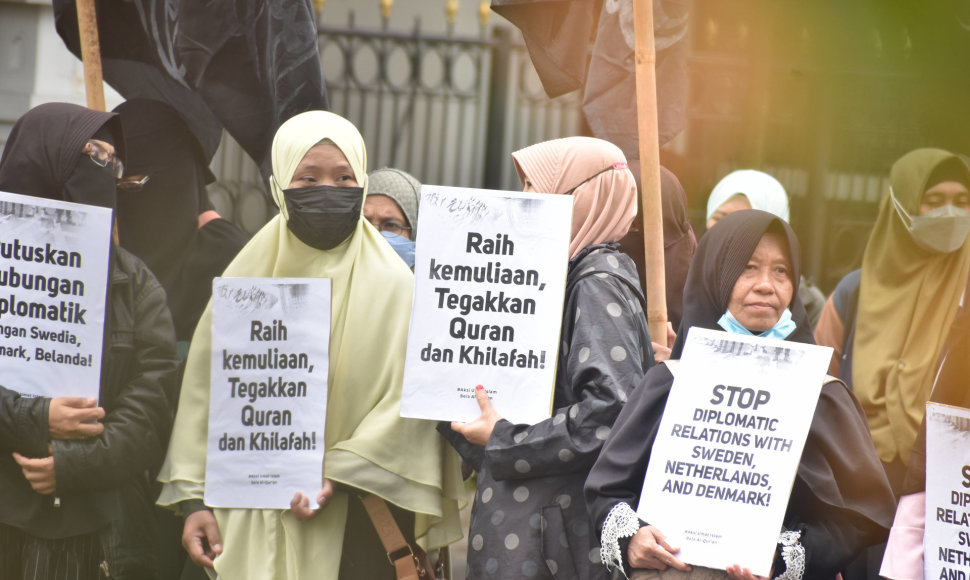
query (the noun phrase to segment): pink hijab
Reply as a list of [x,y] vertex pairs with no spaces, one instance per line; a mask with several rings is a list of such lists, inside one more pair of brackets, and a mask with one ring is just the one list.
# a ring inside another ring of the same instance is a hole
[[590,137],[568,137],[536,144],[512,153],[518,175],[523,184],[528,180],[536,192],[558,194],[573,193],[574,203],[570,248],[570,258],[586,247],[594,244],[619,241],[627,232],[637,212],[635,179],[621,150],[607,141]]

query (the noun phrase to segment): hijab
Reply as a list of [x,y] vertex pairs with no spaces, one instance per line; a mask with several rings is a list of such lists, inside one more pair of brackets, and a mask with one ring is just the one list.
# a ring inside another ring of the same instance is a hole
[[392,168],[383,168],[370,173],[368,177],[370,185],[368,195],[383,195],[389,197],[398,205],[408,222],[410,229],[410,239],[416,241],[418,213],[421,189],[421,183],[415,178],[406,172]]
[[135,99],[124,102],[116,108],[125,131],[128,148],[126,172],[131,175],[149,175],[149,180],[140,191],[128,193],[119,190],[118,213],[121,245],[141,258],[169,291],[183,261],[194,240],[208,173],[205,160],[196,141],[176,111],[164,103],[145,99]]
[[104,191],[92,195],[84,189],[85,184],[71,179],[82,156],[81,151],[88,140],[94,138],[112,141],[119,158],[124,157],[124,145],[120,123],[115,114],[97,111],[69,103],[45,103],[31,109],[14,124],[8,137],[0,164],[0,190],[42,198],[83,203],[89,203],[91,199],[104,197]]
[[668,317],[675,329],[678,327],[683,313],[683,291],[689,266],[697,246],[697,239],[688,218],[686,193],[677,177],[668,169],[660,167],[661,185],[661,196],[664,244],[664,259],[666,294]]
[[709,221],[718,208],[731,198],[739,194],[744,195],[749,201],[751,208],[766,211],[784,220],[789,222],[789,202],[787,194],[781,183],[769,174],[756,170],[746,169],[732,172],[723,178],[712,191],[708,199],[706,220]]
[[212,278],[220,274],[247,240],[246,235],[227,222],[214,224],[203,232],[199,228],[199,215],[211,208],[205,185],[215,180],[208,167],[208,160],[196,138],[176,110],[162,102],[146,99],[130,99],[115,108],[125,132],[127,149],[126,170],[127,175],[147,175],[150,179],[136,192],[118,191],[119,244],[143,260],[157,277],[165,289],[179,340],[189,340],[210,295]]
[[727,215],[702,237],[690,265],[684,290],[684,313],[671,354],[671,359],[679,359],[684,346],[688,330],[695,326],[708,329],[721,330],[717,322],[727,310],[734,286],[765,233],[773,232],[786,238],[792,267],[793,297],[789,307],[797,327],[787,340],[798,342],[815,344],[805,310],[798,296],[798,287],[800,276],[800,251],[798,241],[788,222],[762,210],[741,210]]
[[[877,219],[864,251],[853,351],[852,386],[866,412],[876,449],[881,459],[888,463],[899,457],[906,462],[925,412],[925,403],[930,395],[938,361],[970,273],[970,243],[951,253],[929,252],[918,247],[898,215],[888,194],[882,198]],[[944,150],[925,148],[907,153],[894,164],[890,173],[890,186],[896,198],[910,215],[918,215],[922,197],[938,167],[956,163],[960,168],[964,185],[970,184],[970,168],[957,156]]]
[[[831,519],[840,526],[851,527],[859,542],[878,543],[890,526],[895,506],[886,476],[872,448],[859,405],[842,382],[833,379],[823,385],[800,460],[785,519],[788,529]],[[681,359],[688,329],[692,326],[720,330],[717,322],[726,310],[733,287],[765,233],[777,233],[786,238],[792,266],[793,300],[789,308],[798,328],[785,340],[811,344],[813,337],[797,292],[800,270],[799,247],[794,232],[786,221],[761,210],[741,210],[727,215],[701,238],[688,272],[684,295],[684,315],[670,359]],[[659,364],[650,369],[621,411],[586,483],[587,505],[597,526],[601,526],[608,512],[621,500],[636,506],[674,377],[669,364]],[[830,533],[820,525],[821,535],[817,545],[824,545],[826,534],[838,540],[838,528]],[[812,575],[810,567],[806,577],[832,577],[836,572]]]
[[590,137],[569,137],[536,144],[511,153],[521,182],[530,181],[536,192],[558,194],[567,193],[572,189],[574,200],[570,247],[570,259],[587,246],[608,242],[618,242],[627,232],[637,212],[635,179],[627,166],[626,158],[620,149],[607,141]]
[[[457,499],[462,492],[457,459],[436,433],[434,422],[400,418],[400,399],[414,275],[381,236],[361,216],[351,236],[335,248],[324,252],[304,244],[289,231],[283,212],[264,225],[223,273],[228,277],[314,277],[332,279],[329,385],[323,475],[337,482],[376,495],[415,514],[415,534],[423,548],[441,546],[460,537]],[[165,505],[203,496],[205,465],[205,444],[208,412],[212,312],[210,302],[193,337],[169,454],[159,479],[165,483],[159,503]],[[311,523],[297,522],[287,510],[215,510],[225,537],[248,536],[255,530],[278,530],[316,552],[295,568],[315,577],[335,577],[346,522],[347,494],[338,493]],[[283,192],[307,151],[325,139],[336,145],[346,157],[365,196],[368,185],[364,140],[354,125],[338,115],[320,110],[296,115],[281,126],[273,140],[271,188],[277,205],[284,209]],[[246,576],[248,570],[262,570],[264,555],[228,541],[216,569],[226,577]],[[332,563],[333,570],[320,570],[319,562]]]

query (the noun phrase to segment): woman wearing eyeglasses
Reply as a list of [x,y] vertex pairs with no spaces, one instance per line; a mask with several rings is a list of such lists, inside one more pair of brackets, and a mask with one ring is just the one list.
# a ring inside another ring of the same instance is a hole
[[370,189],[364,204],[363,211],[365,219],[378,230],[385,239],[410,268],[414,269],[415,244],[417,229],[417,221],[421,184],[411,175],[398,169],[384,168],[369,173]]
[[605,141],[586,137],[572,137],[537,144],[511,154],[526,191],[573,196],[574,206],[565,297],[552,417],[533,425],[513,424],[497,415],[481,385],[475,393],[482,410],[481,417],[469,423],[442,424],[440,429],[479,474],[469,534],[468,573],[469,578],[606,578],[606,568],[600,563],[599,542],[588,517],[582,492],[584,481],[623,404],[654,360],[644,312],[644,298],[632,260],[620,251],[618,242],[627,232],[636,213],[636,186],[621,149]]
[[[149,474],[158,470],[171,427],[176,391],[176,357],[173,325],[161,286],[143,262],[116,245],[111,252],[102,369],[98,400],[66,397],[20,397],[16,375],[3,375],[0,390],[0,579],[96,580],[102,572],[113,578],[154,578],[154,529]],[[114,208],[119,180],[125,180],[123,162],[116,146],[121,143],[121,128],[116,115],[65,103],[48,103],[32,109],[14,124],[0,162],[0,190],[31,196]]]

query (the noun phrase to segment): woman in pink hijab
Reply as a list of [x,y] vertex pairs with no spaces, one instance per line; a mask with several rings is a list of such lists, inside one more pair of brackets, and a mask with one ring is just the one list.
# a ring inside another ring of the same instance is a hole
[[621,149],[605,141],[582,136],[539,143],[512,154],[525,191],[573,196],[574,206],[569,262],[552,417],[534,425],[514,424],[498,416],[481,386],[475,392],[483,414],[470,423],[443,424],[441,431],[478,472],[478,482],[469,535],[468,578],[606,578],[606,570],[600,561],[598,540],[589,521],[582,492],[585,479],[624,402],[654,360],[644,312],[645,301],[632,260],[620,251],[618,242],[627,232],[636,214],[636,185]]

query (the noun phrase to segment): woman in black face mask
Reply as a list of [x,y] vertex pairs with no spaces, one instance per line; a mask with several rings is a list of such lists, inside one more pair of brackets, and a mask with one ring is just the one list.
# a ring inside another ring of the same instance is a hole
[[331,328],[318,331],[331,337],[324,462],[317,510],[308,510],[308,499],[297,493],[289,510],[212,509],[204,507],[206,448],[198,443],[205,440],[208,417],[211,354],[211,307],[203,314],[189,352],[173,438],[160,478],[164,485],[159,504],[176,507],[188,515],[182,540],[195,563],[214,568],[225,578],[395,578],[395,573],[358,495],[371,495],[385,501],[408,544],[433,549],[460,538],[457,500],[462,493],[456,453],[446,452],[432,422],[400,418],[399,408],[413,281],[411,271],[372,225],[362,218],[361,210],[367,186],[366,157],[362,136],[350,122],[329,112],[313,111],[296,116],[282,125],[273,141],[271,189],[282,212],[259,231],[226,270],[224,277],[316,277],[332,279]]

